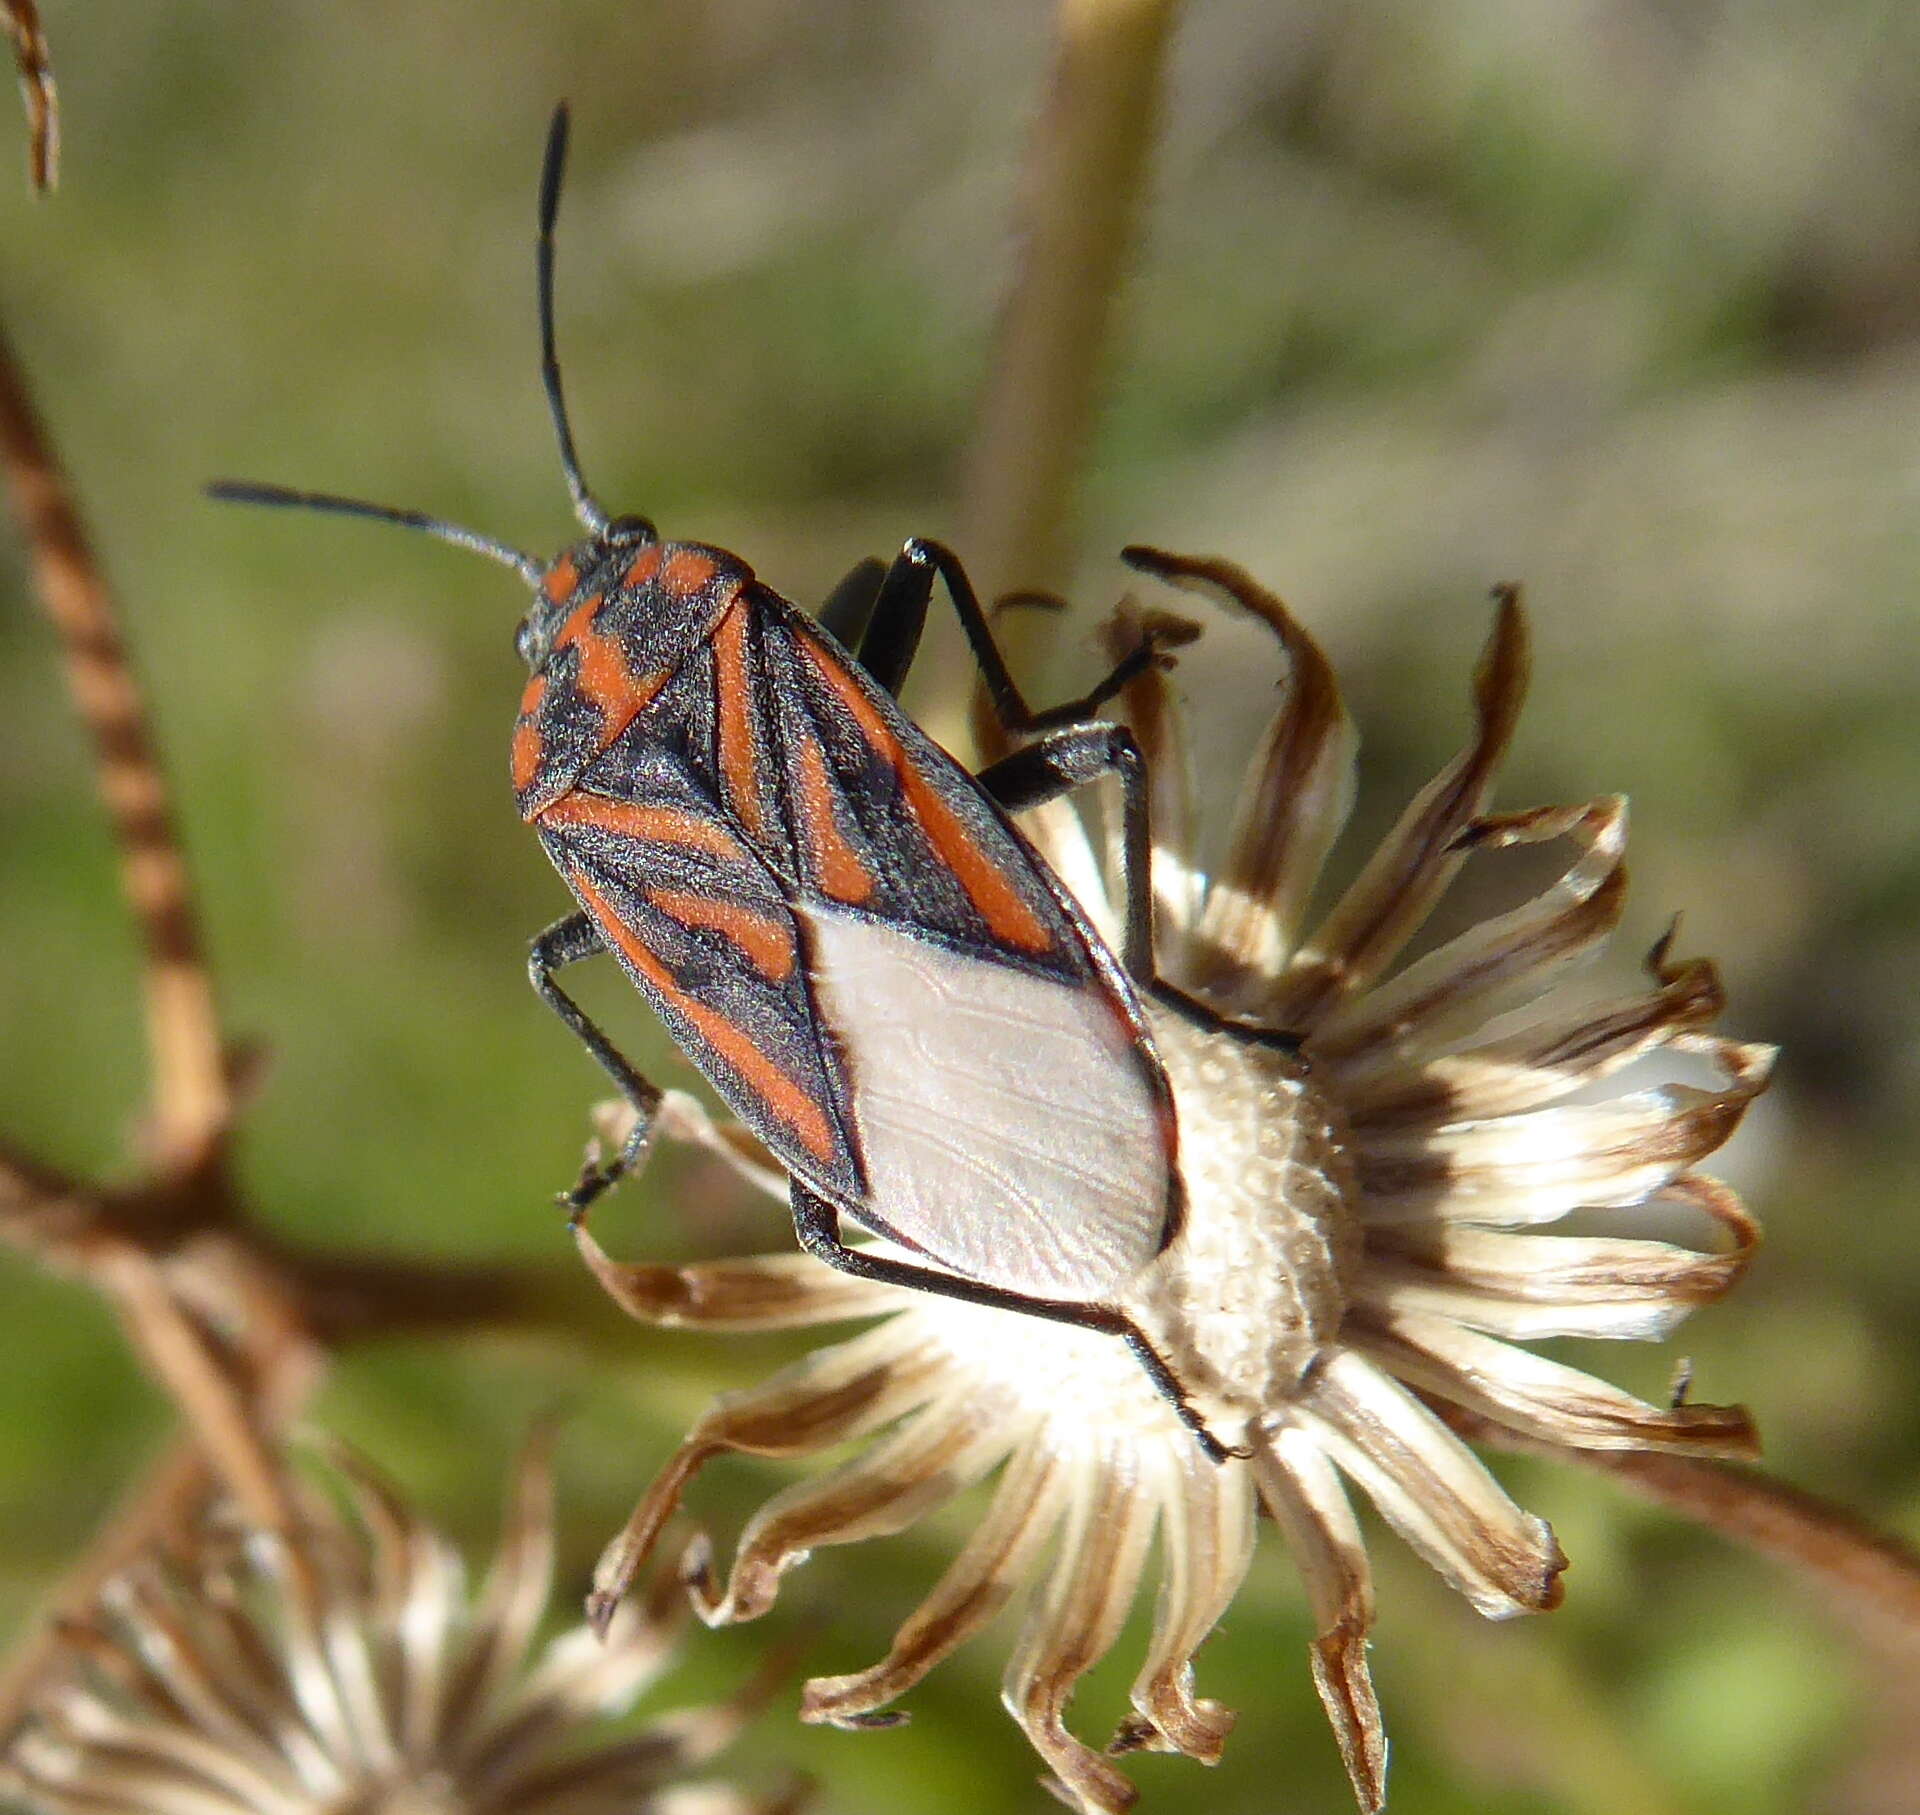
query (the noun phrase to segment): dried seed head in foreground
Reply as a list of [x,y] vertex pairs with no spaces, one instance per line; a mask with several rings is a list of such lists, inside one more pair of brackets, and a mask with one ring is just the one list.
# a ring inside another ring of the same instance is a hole
[[0,1789],[39,1815],[623,1815],[685,1807],[709,1815],[772,1815],[775,1807],[715,1786],[670,1787],[725,1746],[750,1711],[749,1703],[677,1712],[611,1738],[591,1735],[597,1718],[625,1713],[670,1662],[685,1615],[679,1592],[621,1612],[602,1644],[582,1625],[534,1651],[553,1566],[552,1496],[544,1443],[531,1444],[519,1468],[500,1549],[478,1593],[469,1594],[458,1554],[358,1458],[336,1451],[334,1494],[302,1493],[300,1529],[288,1539],[241,1527],[224,1510],[209,1511],[180,1547],[148,1556],[110,1583],[87,1618],[71,1625],[45,1685],[0,1756]]
[[[895,1532],[990,1474],[999,1482],[972,1537],[876,1667],[807,1685],[805,1719],[865,1725],[1038,1575],[1005,1680],[1005,1702],[1080,1808],[1117,1812],[1135,1795],[1111,1755],[1145,1747],[1216,1760],[1234,1716],[1193,1691],[1193,1658],[1247,1573],[1259,1506],[1273,1515],[1301,1571],[1318,1626],[1311,1667],[1362,1808],[1383,1805],[1385,1740],[1364,1652],[1374,1605],[1350,1484],[1482,1613],[1495,1618],[1554,1606],[1564,1561],[1546,1525],[1517,1507],[1433,1408],[1450,1403],[1516,1432],[1577,1446],[1749,1457],[1756,1438],[1738,1407],[1657,1408],[1516,1345],[1553,1336],[1655,1338],[1735,1283],[1757,1238],[1736,1197],[1692,1168],[1725,1141],[1766,1079],[1771,1052],[1709,1033],[1722,999],[1712,966],[1656,947],[1639,991],[1596,1001],[1565,986],[1614,928],[1623,907],[1625,806],[1618,798],[1489,817],[1488,799],[1525,690],[1526,628],[1517,598],[1503,593],[1475,686],[1476,731],[1311,929],[1304,910],[1350,799],[1351,736],[1326,659],[1276,600],[1230,566],[1131,550],[1136,566],[1254,612],[1284,647],[1286,683],[1217,868],[1203,873],[1191,831],[1178,712],[1160,675],[1137,683],[1126,705],[1153,771],[1160,964],[1170,977],[1229,1014],[1305,1036],[1298,1058],[1154,1016],[1177,1107],[1189,1223],[1125,1298],[1218,1434],[1249,1453],[1216,1467],[1112,1339],[1003,1312],[851,1281],[800,1255],[677,1270],[615,1264],[582,1232],[585,1257],[627,1310],[655,1322],[758,1329],[879,1316],[879,1324],[716,1404],[698,1423],[601,1563],[599,1608],[605,1611],[706,1459],[728,1450],[792,1459],[866,1439],[854,1459],[774,1497],[748,1525],[723,1583],[698,1545],[689,1567],[698,1609],[715,1623],[756,1617],[811,1549]],[[1558,841],[1571,851],[1564,874],[1540,895],[1401,965],[1402,952],[1474,854]],[[1063,1720],[1075,1683],[1117,1640],[1160,1534],[1156,1627],[1132,1691],[1133,1711],[1103,1756],[1074,1738]],[[1104,844],[1070,807],[1049,807],[1026,827],[1104,934],[1117,930]],[[1651,1205],[1721,1238],[1711,1253],[1637,1235],[1548,1233],[1568,1213]],[[1717,1074],[1710,1087],[1670,1080],[1608,1096],[1598,1087],[1628,1066],[1669,1059]],[[677,1102],[679,1128],[737,1155],[741,1140]]]

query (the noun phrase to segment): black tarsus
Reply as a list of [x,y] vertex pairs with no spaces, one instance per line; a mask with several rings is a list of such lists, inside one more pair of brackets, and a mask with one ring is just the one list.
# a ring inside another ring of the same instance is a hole
[[577,519],[595,536],[605,535],[609,516],[591,495],[581,472],[565,404],[556,346],[553,303],[554,273],[554,232],[566,163],[570,118],[566,102],[556,105],[549,130],[540,178],[537,257],[538,310],[542,358],[542,376],[558,444],[561,463]]
[[651,1138],[662,1091],[637,1071],[602,1030],[553,979],[556,970],[607,951],[604,941],[588,914],[577,911],[552,924],[531,942],[527,967],[534,988],[608,1074],[637,1115],[635,1126],[614,1158],[603,1165],[587,1165],[576,1185],[561,1198],[576,1222],[591,1203],[641,1162]]
[[1123,1342],[1214,1463],[1252,1454],[1220,1442],[1188,1400],[1175,1373],[1135,1322],[1115,1306],[1043,1299],[845,1245],[839,1233],[839,1213],[831,1202],[795,1179],[790,1192],[796,1232],[803,1248],[816,1258],[854,1277],[951,1298],[965,1303],[1032,1316],[1118,1338]]

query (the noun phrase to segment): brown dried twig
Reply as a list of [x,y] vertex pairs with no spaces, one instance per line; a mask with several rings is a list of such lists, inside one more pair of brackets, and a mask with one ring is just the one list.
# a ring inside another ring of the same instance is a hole
[[31,555],[36,592],[60,639],[71,691],[94,742],[99,783],[122,855],[122,880],[145,950],[148,1037],[152,1072],[151,1137],[160,1171],[182,1171],[202,1166],[230,1126],[233,1105],[225,1049],[165,784],[106,582],[94,557],[64,473],[38,418],[10,347],[0,340],[0,460],[15,518]]
[[144,944],[151,1101],[145,1170],[130,1183],[105,1186],[77,1179],[0,1143],[0,1238],[97,1288],[114,1306],[136,1352],[173,1400],[189,1433],[95,1541],[52,1597],[42,1620],[0,1674],[0,1732],[4,1732],[49,1654],[51,1624],[85,1603],[124,1559],[168,1523],[186,1517],[217,1481],[265,1528],[284,1528],[290,1512],[273,1435],[318,1384],[333,1346],[392,1329],[503,1324],[553,1329],[570,1322],[589,1286],[572,1268],[444,1268],[432,1263],[319,1256],[276,1241],[248,1215],[227,1157],[237,1104],[226,1043],[160,765],[114,607],[62,469],[6,340],[0,336],[0,471],[30,555],[36,592],[60,640],[70,689],[93,739],[98,777],[120,850],[123,886]]
[[0,14],[13,45],[29,126],[29,174],[34,190],[45,194],[57,184],[59,160],[59,115],[57,94],[48,47],[35,0],[4,0]]

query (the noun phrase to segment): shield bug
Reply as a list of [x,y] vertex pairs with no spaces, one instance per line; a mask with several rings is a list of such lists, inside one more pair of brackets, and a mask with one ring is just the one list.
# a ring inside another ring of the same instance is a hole
[[[1225,1455],[1145,1332],[1111,1300],[1176,1236],[1183,1214],[1174,1111],[1139,992],[1247,1039],[1289,1040],[1223,1020],[1154,974],[1144,773],[1131,736],[1092,715],[1160,653],[1148,638],[1084,697],[1038,713],[1025,705],[959,561],[936,542],[910,540],[893,563],[856,566],[816,623],[719,547],[663,541],[645,518],[607,515],[583,482],[564,403],[553,326],[553,239],[569,126],[562,105],[548,137],[540,190],[537,280],[543,378],[573,509],[588,534],[547,562],[420,512],[246,481],[213,484],[217,498],[369,517],[421,530],[512,567],[536,592],[516,639],[530,673],[512,742],[515,798],[579,905],[532,942],[532,985],[613,1079],[637,1115],[621,1154],[587,1171],[566,1199],[576,1215],[643,1156],[661,1096],[556,980],[565,965],[611,954],[715,1090],[786,1166],[798,1239],[821,1260],[855,1275],[1107,1332],[1125,1342],[1214,1458]],[[1008,817],[1108,773],[1122,781],[1129,924],[1119,962]],[[1015,752],[974,776],[925,736],[896,705],[938,577],[945,585]],[[887,1238],[932,1265],[845,1245],[843,1220]]]

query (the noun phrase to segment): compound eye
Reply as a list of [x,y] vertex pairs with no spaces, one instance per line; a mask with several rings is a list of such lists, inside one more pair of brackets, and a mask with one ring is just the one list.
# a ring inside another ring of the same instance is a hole
[[649,519],[636,515],[623,515],[610,520],[604,533],[604,540],[610,545],[625,547],[652,543],[658,540],[656,528]]
[[515,633],[514,646],[519,657],[530,669],[535,663],[535,634],[531,616],[520,621]]

